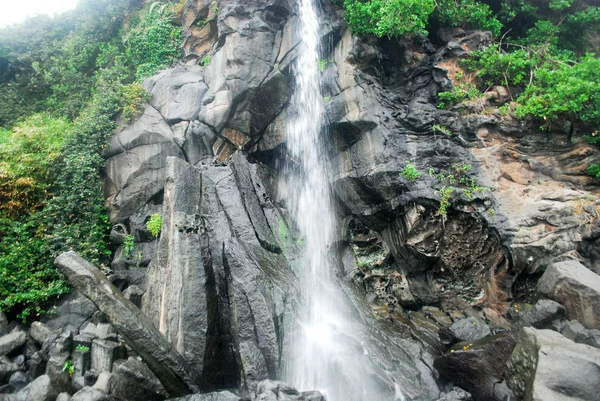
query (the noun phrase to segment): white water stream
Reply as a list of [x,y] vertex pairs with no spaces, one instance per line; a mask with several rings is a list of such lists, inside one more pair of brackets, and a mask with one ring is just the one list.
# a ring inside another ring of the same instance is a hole
[[363,361],[366,350],[356,338],[359,327],[352,320],[352,315],[346,299],[335,279],[333,268],[329,260],[329,247],[334,239],[335,219],[328,181],[325,154],[319,136],[322,132],[324,101],[320,91],[320,75],[317,62],[319,57],[320,26],[316,0],[299,0],[300,28],[299,36],[301,40],[295,73],[296,89],[291,103],[296,115],[289,120],[287,128],[289,155],[294,165],[291,169],[288,186],[290,207],[304,242],[303,256],[298,266],[302,295],[299,327],[292,334],[292,355],[286,360],[285,380],[302,391],[316,389],[324,393],[329,401],[384,401],[377,397],[373,381]]

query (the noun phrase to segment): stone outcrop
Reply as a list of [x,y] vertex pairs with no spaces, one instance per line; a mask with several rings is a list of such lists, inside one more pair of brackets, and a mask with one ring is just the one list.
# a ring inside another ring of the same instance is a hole
[[596,274],[576,261],[565,261],[550,265],[546,270],[538,283],[539,292],[564,305],[569,313],[570,317],[577,320],[588,328],[600,329],[600,275]]
[[519,336],[519,339],[508,363],[511,374],[508,379],[509,384],[519,399],[538,401],[579,400],[600,400],[600,395],[597,390],[600,386],[600,350],[581,344],[577,344],[555,332],[548,330],[538,330],[530,328],[524,328]]
[[55,261],[56,266],[59,267],[75,288],[91,300],[102,312],[106,314],[122,336],[126,339],[128,343],[144,360],[149,367],[156,375],[169,393],[174,396],[188,394],[196,388],[196,381],[193,377],[186,360],[174,350],[169,342],[133,304],[122,296],[119,290],[110,284],[101,272],[74,252],[72,251],[60,255]]

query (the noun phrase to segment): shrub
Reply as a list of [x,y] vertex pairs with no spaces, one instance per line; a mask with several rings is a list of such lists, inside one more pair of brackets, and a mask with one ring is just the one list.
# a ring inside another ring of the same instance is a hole
[[596,178],[600,178],[600,164],[593,164],[589,166],[588,170],[588,174]]
[[202,59],[200,64],[202,69],[203,69],[210,65],[211,61],[211,57],[209,55],[205,55]]
[[162,216],[158,213],[154,213],[146,223],[146,226],[150,233],[155,237],[157,237],[160,232],[162,228]]
[[129,122],[143,111],[145,104],[150,100],[151,96],[149,92],[139,83],[135,82],[127,85],[123,85],[121,90],[122,102],[122,118],[125,123]]
[[417,170],[413,164],[409,163],[407,163],[403,170],[400,173],[401,175],[410,181],[416,181],[421,175],[421,173]]
[[131,256],[131,252],[135,249],[135,243],[134,236],[130,234],[125,237],[123,244],[123,253],[126,258],[128,258]]

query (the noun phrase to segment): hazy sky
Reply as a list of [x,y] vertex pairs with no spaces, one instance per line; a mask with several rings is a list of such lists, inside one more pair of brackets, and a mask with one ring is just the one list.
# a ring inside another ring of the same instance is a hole
[[50,14],[50,15],[74,8],[78,1],[79,0],[0,0],[0,27],[20,22],[27,17],[39,14]]

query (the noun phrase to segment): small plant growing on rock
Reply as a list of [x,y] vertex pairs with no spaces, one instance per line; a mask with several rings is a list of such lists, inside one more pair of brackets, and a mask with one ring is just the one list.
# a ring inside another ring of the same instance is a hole
[[434,137],[438,132],[450,137],[452,134],[452,132],[446,127],[442,125],[436,124],[435,123],[432,127],[433,133],[434,131]]
[[128,258],[131,256],[131,252],[135,249],[135,243],[134,236],[130,234],[125,237],[123,244],[123,253],[126,258]]
[[76,350],[79,351],[87,352],[90,351],[90,348],[87,346],[80,344],[79,343],[76,347]]
[[211,62],[211,57],[208,55],[207,55],[203,57],[200,64],[202,69],[206,68]]
[[69,360],[64,363],[63,370],[64,371],[68,373],[69,377],[73,377],[72,376],[74,372],[74,365],[72,361],[70,360]]
[[155,237],[157,237],[161,230],[162,226],[162,217],[159,213],[156,213],[152,214],[149,220],[146,224],[146,226],[150,233]]
[[413,164],[409,163],[407,163],[403,170],[399,173],[407,179],[412,182],[416,181],[421,175],[421,173],[417,170]]
[[435,194],[440,196],[440,206],[439,204],[438,214],[442,216],[446,216],[448,207],[451,205],[450,199],[456,188],[451,186],[448,187],[444,186],[440,190],[435,192]]

